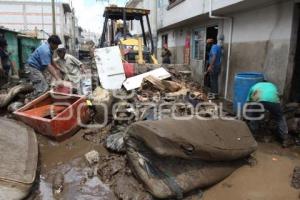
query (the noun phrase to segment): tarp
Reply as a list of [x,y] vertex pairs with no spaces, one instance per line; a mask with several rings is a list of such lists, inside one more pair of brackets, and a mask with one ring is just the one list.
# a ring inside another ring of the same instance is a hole
[[163,157],[175,157],[187,159],[200,159],[208,161],[227,161],[239,159],[249,155],[255,151],[257,147],[257,144],[245,122],[234,120],[200,120],[196,119],[190,120],[175,120],[165,119],[167,120],[153,121],[148,121],[138,122],[131,125],[127,133],[129,138],[134,138],[143,142],[156,154]]

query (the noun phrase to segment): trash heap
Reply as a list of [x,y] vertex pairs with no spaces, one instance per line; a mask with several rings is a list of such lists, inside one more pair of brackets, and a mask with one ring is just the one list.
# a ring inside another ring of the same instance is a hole
[[[105,159],[95,151],[86,155],[86,160],[91,164],[98,163],[90,174],[91,176],[97,172],[104,182],[117,175],[120,171],[124,171],[125,177],[132,177],[131,172],[143,184],[144,188],[156,198],[174,198],[181,199],[189,192],[211,186],[219,182],[243,165],[245,160],[256,150],[257,144],[245,123],[237,120],[220,120],[218,115],[221,109],[210,102],[201,86],[193,81],[188,67],[183,65],[141,65],[125,63],[132,73],[127,73],[118,47],[110,47],[95,50],[95,60],[92,69],[96,74],[82,85],[89,94],[91,85],[97,86],[89,96],[81,96],[70,94],[48,92],[29,103],[25,101],[26,95],[33,90],[32,86],[17,86],[6,94],[0,95],[0,106],[7,107],[15,98],[23,101],[10,106],[15,116],[38,132],[56,139],[65,139],[76,132],[79,128],[86,127],[85,140],[93,140],[93,133],[101,129],[107,128],[109,133],[106,138],[94,141],[100,143],[104,142],[107,149],[114,153]],[[127,179],[115,178],[114,184],[122,186],[117,188],[123,188]],[[28,103],[23,108],[21,103]],[[126,163],[125,159],[129,165],[130,171]],[[113,167],[109,168],[111,162]]]
[[[213,118],[220,109],[208,104],[198,105],[209,100],[200,86],[192,80],[190,71],[184,66],[171,65],[161,66],[136,66],[132,71],[137,72],[137,67],[145,69],[142,73],[127,78],[120,60],[119,64],[115,58],[118,57],[116,49],[108,48],[96,51],[96,62],[102,88],[98,87],[94,92],[91,99],[95,111],[94,122],[99,123],[107,122],[111,124],[111,134],[106,138],[105,145],[111,151],[126,154],[130,168],[136,177],[155,198],[173,198],[182,199],[185,194],[197,189],[203,189],[218,183],[244,164],[246,159],[256,150],[257,144],[246,124],[240,121],[232,120],[227,121]],[[109,57],[114,57],[114,63],[117,67],[110,69],[108,63],[111,63]],[[197,114],[201,119],[194,117],[196,107]],[[114,84],[108,84],[113,80]],[[105,115],[110,116],[105,119]]]

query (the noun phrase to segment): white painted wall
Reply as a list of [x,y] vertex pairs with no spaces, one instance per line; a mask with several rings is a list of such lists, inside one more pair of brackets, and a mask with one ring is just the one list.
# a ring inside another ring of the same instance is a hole
[[[288,39],[291,37],[292,21],[292,10],[291,3],[287,1],[286,3],[278,4],[274,4],[270,6],[258,8],[257,9],[244,11],[234,15],[234,21],[233,42],[242,42],[265,41],[271,39],[281,40],[284,39]],[[227,31],[224,33],[227,34]]]
[[[168,10],[169,1],[167,0],[156,0],[160,2],[158,2],[158,29],[166,27],[170,25],[175,24],[193,17],[201,15],[209,12],[210,7],[209,0],[186,0],[174,7]],[[229,6],[240,2],[245,1],[246,0],[213,0],[213,10],[215,10]]]
[[[149,21],[150,21],[151,29],[153,36],[156,37],[157,29],[157,22],[156,24],[157,18],[156,19],[157,11],[157,0],[142,0],[144,1],[140,1],[135,7],[136,8],[146,9],[150,10]],[[133,21],[133,27],[135,32],[139,34],[143,33],[142,32],[141,28],[140,23],[139,21]],[[146,17],[144,17],[144,19],[145,31],[148,32],[148,27]]]

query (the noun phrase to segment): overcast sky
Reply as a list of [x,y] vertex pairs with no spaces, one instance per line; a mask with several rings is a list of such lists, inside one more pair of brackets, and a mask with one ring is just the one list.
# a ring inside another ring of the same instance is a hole
[[[80,26],[85,29],[92,31],[92,32],[101,33],[104,19],[102,17],[105,6],[109,5],[108,4],[107,1],[100,2],[95,0],[73,0],[71,1],[70,1],[75,9],[75,13],[78,19],[79,26]],[[110,0],[111,5],[112,4],[116,4],[120,6],[124,6],[127,1],[128,0]],[[68,2],[68,0],[65,1]]]

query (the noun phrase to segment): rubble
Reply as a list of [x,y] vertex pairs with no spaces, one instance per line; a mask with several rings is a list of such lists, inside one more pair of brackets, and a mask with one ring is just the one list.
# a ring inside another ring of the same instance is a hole
[[291,186],[295,188],[296,189],[300,189],[300,167],[298,166],[294,168],[293,175],[292,177]]
[[91,100],[96,112],[94,118],[97,123],[104,123],[111,114],[113,99],[112,93],[107,90],[97,87],[94,91],[91,97]]
[[64,175],[62,173],[58,173],[54,176],[52,185],[53,193],[54,195],[58,195],[63,191],[64,183]]
[[124,133],[122,132],[114,134],[108,136],[106,140],[106,142],[105,144],[106,148],[112,151],[121,153],[123,152],[124,154],[125,150],[124,137]]
[[99,153],[97,151],[93,150],[94,151],[91,151],[86,154],[85,153],[85,158],[92,167],[93,165],[98,163],[99,161]]
[[7,107],[7,111],[11,113],[15,112],[16,111],[25,105],[23,102],[17,101],[18,102],[14,102],[8,105],[10,106]]
[[[63,195],[66,186],[68,196],[72,193],[72,185],[76,185],[76,189],[81,189],[81,186],[98,179],[97,183],[102,182],[113,191],[116,197],[120,199],[153,199],[152,195],[159,198],[175,198],[182,199],[196,189],[198,198],[203,195],[202,189],[217,183],[225,178],[245,163],[247,156],[256,150],[256,143],[247,131],[243,123],[238,125],[236,121],[226,122],[227,126],[217,121],[208,121],[192,123],[194,119],[189,119],[182,122],[176,122],[169,127],[173,127],[165,130],[159,125],[175,117],[186,117],[194,115],[193,111],[200,103],[208,101],[207,95],[200,85],[191,80],[191,71],[187,69],[177,69],[176,66],[149,65],[139,68],[135,68],[135,76],[123,81],[123,71],[118,65],[117,69],[108,69],[113,65],[107,58],[100,57],[99,50],[96,59],[101,85],[95,84],[95,79],[93,84],[98,86],[89,97],[93,109],[95,114],[90,125],[98,128],[93,129],[89,127],[85,130],[81,140],[90,142],[91,147],[84,156],[79,157],[84,161],[88,161],[83,169],[80,164],[73,165],[81,172],[79,185],[77,178],[72,183],[67,181],[74,172],[71,170],[58,175],[57,181],[53,181],[53,188],[54,194]],[[204,104],[198,107],[198,115],[206,119],[211,119],[219,113],[219,108],[209,104]],[[105,146],[109,151],[106,156],[93,145]],[[57,117],[64,110],[56,110],[55,114],[47,112],[47,116]],[[252,168],[257,165],[255,159],[248,159]],[[105,64],[105,68],[98,67]],[[102,127],[96,127],[101,123]],[[90,93],[88,87],[86,92]],[[298,115],[294,114],[293,119]],[[294,108],[292,104],[289,108]],[[156,108],[161,108],[160,112]],[[244,131],[248,133],[243,135]],[[72,143],[69,148],[72,149]],[[196,123],[197,127],[193,128]]]

